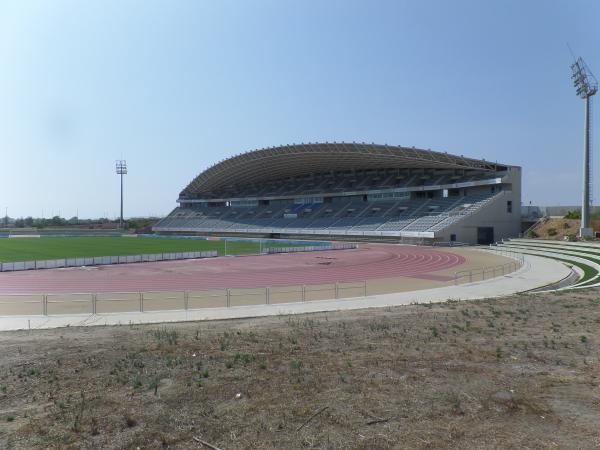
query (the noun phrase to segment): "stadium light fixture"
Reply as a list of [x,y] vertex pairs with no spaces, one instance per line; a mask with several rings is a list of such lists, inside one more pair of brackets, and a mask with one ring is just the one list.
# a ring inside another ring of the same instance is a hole
[[583,187],[581,216],[580,237],[592,236],[593,231],[590,225],[590,217],[592,184],[591,161],[591,118],[590,114],[591,102],[591,97],[597,93],[598,89],[598,85],[597,81],[583,59],[579,56],[571,66],[572,73],[571,77],[576,91],[576,95],[585,100],[584,144],[583,171]]
[[127,164],[125,160],[117,160],[115,165],[117,174],[120,175],[120,216],[119,227],[122,231],[123,227],[123,175],[127,174],[128,172],[127,168]]

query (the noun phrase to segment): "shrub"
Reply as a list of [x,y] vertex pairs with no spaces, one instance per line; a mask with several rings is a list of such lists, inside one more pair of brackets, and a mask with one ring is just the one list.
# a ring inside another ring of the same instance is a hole
[[550,236],[556,236],[558,233],[556,229],[554,228],[550,228],[547,230],[547,234]]
[[503,355],[503,351],[501,347],[499,346],[497,346],[496,349],[496,357],[497,359],[501,359]]
[[174,329],[170,329],[165,327],[151,331],[153,336],[158,343],[166,342],[171,345],[177,345],[178,341],[179,335],[178,331]]
[[566,215],[563,217],[566,219],[581,219],[581,215],[580,211],[575,210],[573,211],[568,211]]
[[527,233],[527,237],[530,238],[536,238],[538,237],[537,233],[533,230],[529,230]]
[[570,242],[575,242],[577,239],[575,234],[570,234],[566,236],[565,235],[565,239]]
[[303,364],[302,365],[302,361],[298,360],[292,360],[290,364],[290,367],[295,370],[300,370]]
[[127,426],[129,428],[135,427],[137,424],[137,420],[130,414],[126,414],[124,418]]
[[563,226],[564,229],[568,229],[570,228],[570,224],[568,222],[564,222],[562,226]]

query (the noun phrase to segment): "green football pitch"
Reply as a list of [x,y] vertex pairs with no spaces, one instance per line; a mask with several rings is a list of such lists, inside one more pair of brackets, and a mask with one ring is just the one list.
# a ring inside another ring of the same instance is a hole
[[[230,241],[206,240],[154,238],[110,237],[42,237],[40,238],[26,238],[0,239],[0,262],[6,262],[101,256],[118,256],[144,254],[217,250],[219,255],[224,255],[226,249],[228,255],[258,253],[260,249],[259,241]],[[263,247],[278,247],[289,246],[290,244],[280,244],[272,243],[263,243]],[[294,244],[295,247],[303,244]]]

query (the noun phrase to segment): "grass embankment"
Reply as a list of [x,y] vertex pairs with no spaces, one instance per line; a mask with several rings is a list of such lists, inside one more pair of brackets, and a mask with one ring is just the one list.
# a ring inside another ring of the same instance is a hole
[[[114,256],[179,252],[202,251],[217,250],[219,255],[225,255],[225,241],[158,238],[101,237],[43,237],[35,238],[0,239],[0,262],[8,262],[83,257]],[[227,254],[245,254],[258,253],[260,248],[259,242],[249,242],[227,241]],[[267,247],[276,247],[289,246],[289,244],[268,243],[262,246]]]

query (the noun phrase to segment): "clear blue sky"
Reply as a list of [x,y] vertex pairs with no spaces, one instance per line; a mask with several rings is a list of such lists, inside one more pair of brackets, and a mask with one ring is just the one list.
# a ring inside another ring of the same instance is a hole
[[[127,158],[131,171],[126,177],[126,216],[169,213],[180,190],[198,173],[215,162],[242,151],[288,143],[324,141],[360,141],[415,146],[524,166],[524,204],[575,204],[579,202],[583,116],[583,101],[576,97],[570,81],[568,42],[600,76],[600,1],[380,1],[324,0],[152,1],[64,1],[0,0],[0,216],[7,205],[11,217],[58,214],[85,217],[118,215],[118,179],[114,171],[114,159]],[[600,170],[594,196],[600,202]]]

